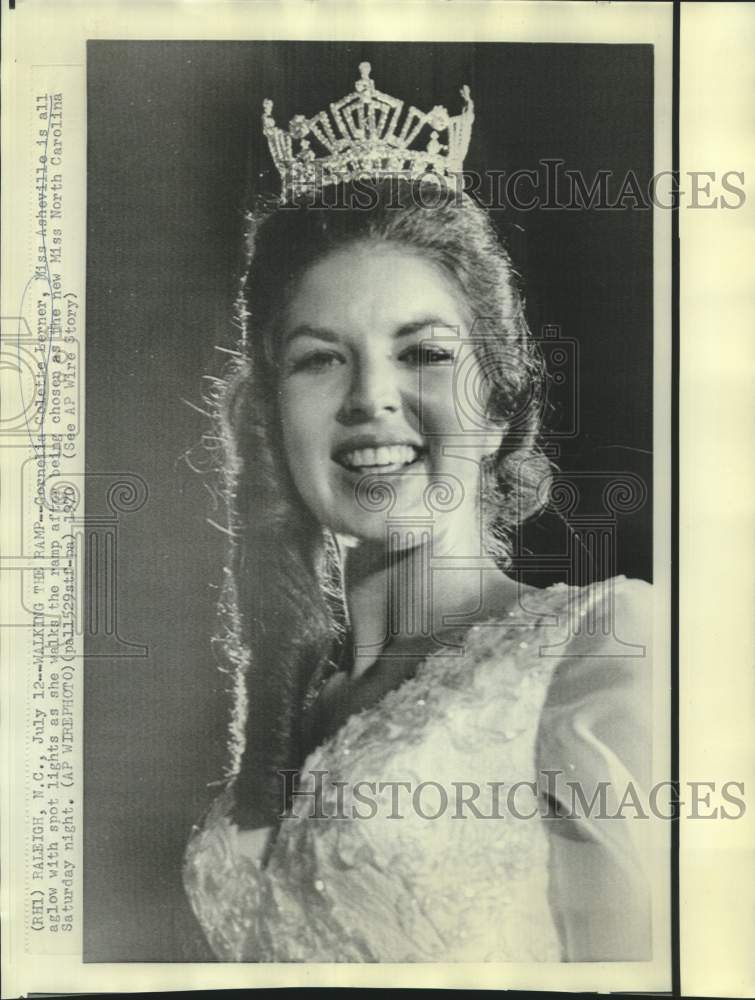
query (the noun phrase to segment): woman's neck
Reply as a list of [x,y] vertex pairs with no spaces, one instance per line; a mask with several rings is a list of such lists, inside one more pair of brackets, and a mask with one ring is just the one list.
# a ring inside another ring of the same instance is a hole
[[357,677],[370,667],[382,654],[407,655],[442,645],[441,634],[450,627],[449,616],[456,616],[456,626],[498,613],[516,600],[518,585],[502,573],[490,557],[474,554],[474,562],[470,565],[470,552],[460,545],[444,552],[442,566],[432,564],[438,560],[438,552],[427,542],[393,551],[378,543],[362,542],[347,550],[344,571],[345,593],[354,645],[352,677]]

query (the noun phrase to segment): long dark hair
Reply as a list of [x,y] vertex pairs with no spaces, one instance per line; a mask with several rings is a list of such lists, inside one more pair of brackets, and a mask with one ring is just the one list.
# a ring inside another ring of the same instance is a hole
[[281,769],[296,769],[302,762],[300,705],[313,674],[331,655],[342,622],[339,569],[332,538],[304,506],[284,460],[278,411],[277,332],[284,306],[305,270],[330,252],[358,243],[383,242],[414,250],[440,266],[462,291],[477,318],[473,332],[482,375],[482,404],[488,417],[503,428],[501,448],[483,465],[483,507],[489,549],[505,567],[513,528],[543,505],[549,465],[537,448],[541,408],[542,367],[528,330],[516,276],[487,214],[464,194],[426,182],[394,180],[341,186],[337,206],[307,197],[291,204],[262,206],[248,215],[247,262],[237,306],[242,335],[238,350],[212,398],[218,433],[222,441],[222,484],[227,510],[230,547],[221,607],[221,641],[235,677],[235,707],[232,720],[230,775],[235,782],[236,821],[245,828],[274,824],[281,813]]

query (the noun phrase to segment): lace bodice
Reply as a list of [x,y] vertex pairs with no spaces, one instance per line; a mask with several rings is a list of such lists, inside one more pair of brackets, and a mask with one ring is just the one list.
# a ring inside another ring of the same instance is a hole
[[[581,590],[556,584],[502,621],[481,622],[467,634],[462,656],[439,651],[424,659],[414,675],[371,707],[353,716],[305,760],[300,790],[322,789],[316,816],[313,795],[296,796],[291,817],[283,820],[263,866],[259,845],[232,824],[233,784],[228,785],[189,840],[184,869],[185,888],[214,953],[223,961],[292,962],[548,961],[647,957],[649,920],[642,851],[626,821],[568,820],[543,815],[543,771],[557,768],[590,790],[600,779],[645,781],[648,751],[647,650],[637,639],[650,634],[649,584],[619,578]],[[613,630],[601,631],[612,608]],[[508,790],[520,781],[513,799]]]

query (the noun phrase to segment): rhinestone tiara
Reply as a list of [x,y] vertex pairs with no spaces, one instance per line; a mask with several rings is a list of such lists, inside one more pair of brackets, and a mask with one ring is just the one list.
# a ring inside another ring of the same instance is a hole
[[[412,179],[435,180],[460,172],[469,146],[475,107],[466,84],[459,90],[465,106],[457,116],[450,116],[444,106],[436,106],[426,113],[411,105],[401,123],[404,102],[377,90],[370,76],[371,64],[363,61],[359,66],[360,77],[353,92],[329,105],[330,115],[324,110],[310,118],[297,114],[290,121],[288,131],[278,127],[272,117],[273,100],[263,100],[262,124],[272,157],[282,179],[281,201],[289,201],[301,194],[313,193],[323,187],[357,179],[402,176]],[[423,130],[430,128],[424,148],[410,148]],[[314,138],[325,155],[318,155],[312,144]]]

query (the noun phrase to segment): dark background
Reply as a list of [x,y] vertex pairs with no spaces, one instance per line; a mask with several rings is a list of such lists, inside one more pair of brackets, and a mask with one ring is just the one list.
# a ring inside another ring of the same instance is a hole
[[[242,42],[91,42],[88,48],[87,517],[118,523],[114,578],[118,601],[116,630],[88,636],[85,693],[85,957],[88,961],[210,961],[182,895],[179,864],[190,829],[211,800],[224,763],[227,678],[219,670],[210,647],[224,538],[206,519],[223,517],[195,470],[204,419],[181,400],[202,404],[203,374],[218,374],[223,358],[214,348],[235,343],[232,309],[241,269],[244,210],[257,190],[279,190],[260,125],[262,97],[274,98],[276,122],[284,127],[294,113],[312,114],[353,89],[359,61],[369,60],[377,87],[425,110],[438,103],[458,114],[460,84],[469,83],[477,117],[465,169],[537,169],[542,158],[558,158],[590,179],[599,169],[613,171],[612,191],[631,168],[645,186],[652,171],[652,49],[648,46],[485,44]],[[633,473],[650,486],[652,437],[652,212],[632,208],[612,210],[493,212],[523,279],[530,325],[537,336],[550,323],[570,346],[552,385],[546,440],[566,478],[576,473],[584,502],[568,518],[604,513],[599,497],[612,474]],[[554,513],[547,513],[523,531],[519,549],[526,578],[541,584],[563,577],[550,557],[565,552],[570,531]],[[651,508],[649,500],[615,521],[616,552],[611,571],[651,579]],[[137,486],[138,499],[114,508],[106,489],[123,479]],[[576,415],[567,398],[578,381],[577,434],[567,435]],[[582,578],[598,577],[605,568],[586,558]]]

